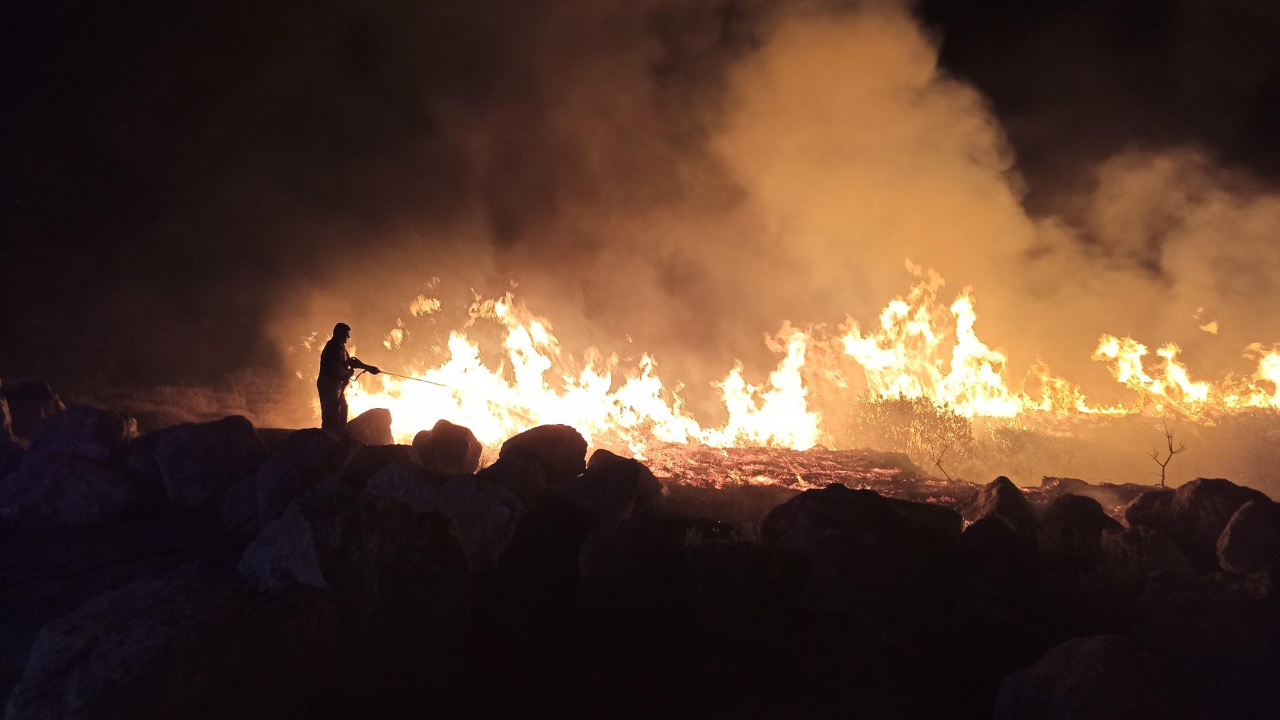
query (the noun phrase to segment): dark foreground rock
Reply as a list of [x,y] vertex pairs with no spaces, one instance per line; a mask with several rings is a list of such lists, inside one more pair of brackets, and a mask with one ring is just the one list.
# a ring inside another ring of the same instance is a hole
[[431,429],[419,432],[414,438],[412,444],[422,466],[428,473],[439,476],[455,476],[475,473],[479,468],[483,447],[470,429],[456,425],[445,420],[440,420]]
[[347,425],[347,432],[351,438],[366,445],[389,445],[394,443],[393,435],[391,430],[392,418],[390,411],[382,408],[375,408],[367,411],[350,420]]
[[58,395],[46,382],[30,380],[22,380],[5,384],[0,390],[7,404],[11,418],[12,434],[28,440],[34,439],[44,424],[62,411],[65,407]]
[[36,641],[24,676],[10,697],[5,718],[127,719],[160,718],[285,717],[302,713],[325,686],[335,653],[336,619],[331,607],[316,595],[298,594],[260,603],[247,594],[233,573],[199,565],[152,580],[143,580],[90,601],[70,615],[47,625]]
[[1035,665],[1010,675],[1001,686],[994,716],[998,720],[1022,720],[1027,718],[1073,720],[1194,720],[1205,717],[1201,703],[1179,678],[1173,666],[1160,658],[1146,653],[1130,640],[1117,634],[1070,640],[1052,649]]
[[968,502],[961,507],[965,520],[972,522],[987,518],[992,518],[1003,522],[1016,532],[1029,536],[1034,535],[1039,527],[1039,521],[1022,491],[1005,476],[1000,476],[985,486]]
[[1280,576],[1280,506],[1266,498],[1249,500],[1238,508],[1219,537],[1217,551],[1220,566],[1227,571],[1245,575],[1257,572],[1268,572]]
[[584,471],[587,446],[585,439],[573,428],[566,425],[544,425],[530,429],[507,440],[502,446],[499,453],[500,458],[515,453],[526,453],[539,461],[545,467],[548,485],[579,475]]
[[1240,507],[1251,500],[1270,501],[1265,495],[1254,489],[1240,486],[1224,479],[1198,478],[1170,492],[1152,493],[1137,498],[1126,508],[1125,515],[1130,526],[1147,525],[1157,529],[1174,539],[1199,571],[1208,571],[1218,567],[1217,547],[1219,539],[1231,518]]
[[230,416],[214,422],[182,424],[151,433],[135,442],[129,460],[130,467],[152,478],[162,485],[169,502],[180,507],[196,508],[221,505],[222,497],[229,487],[256,472],[267,457],[267,449],[249,420],[241,416]]
[[258,522],[262,525],[279,516],[292,501],[310,488],[326,480],[336,480],[342,475],[355,451],[356,445],[349,440],[337,437],[322,429],[307,429],[294,432],[272,453],[256,474],[256,487],[258,495]]
[[0,521],[25,528],[69,527],[109,521],[128,513],[143,496],[143,488],[125,472],[124,460],[128,445],[136,433],[136,423],[121,414],[86,406],[75,406],[61,413],[45,424],[22,458],[21,464],[0,483]]

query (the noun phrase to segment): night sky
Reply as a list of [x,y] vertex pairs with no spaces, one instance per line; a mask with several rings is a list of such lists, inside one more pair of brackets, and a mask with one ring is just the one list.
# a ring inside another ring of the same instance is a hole
[[[385,242],[421,238],[421,256],[454,251],[471,236],[443,230],[482,223],[494,252],[526,252],[563,223],[562,207],[607,207],[638,215],[696,192],[703,206],[733,206],[740,191],[714,170],[695,183],[680,168],[715,166],[707,141],[733,104],[727,79],[732,67],[756,53],[786,5],[761,2],[572,2],[377,0],[369,2],[46,2],[11,0],[0,6],[0,238],[0,376],[72,377],[89,373],[113,382],[198,382],[250,367],[279,368],[280,338],[272,336],[272,314],[296,301],[296,287],[323,288],[338,268]],[[1072,218],[1095,164],[1126,148],[1194,147],[1263,186],[1280,179],[1280,4],[1266,0],[1023,2],[923,2],[912,11],[939,45],[943,71],[977,87],[1008,136],[1030,212]],[[540,247],[540,257],[563,254],[586,242],[572,238]],[[822,3],[825,13],[853,12],[857,5]]]

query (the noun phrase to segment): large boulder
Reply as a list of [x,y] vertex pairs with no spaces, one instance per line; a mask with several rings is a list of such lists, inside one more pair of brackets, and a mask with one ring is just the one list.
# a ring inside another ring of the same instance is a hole
[[524,452],[511,452],[476,473],[477,480],[494,483],[507,488],[527,504],[533,503],[548,486],[548,472],[544,464],[532,455]]
[[350,651],[347,664],[360,685],[381,684],[390,676],[414,675],[445,659],[443,651],[465,635],[469,615],[470,593],[467,560],[453,524],[442,516],[412,507],[408,503],[368,494],[359,495],[335,482],[317,486],[289,506],[283,515],[266,525],[240,558],[240,571],[254,589],[274,595],[299,586],[325,590],[341,605],[344,636]]
[[266,447],[259,438],[251,422],[242,416],[230,416],[214,422],[183,424],[152,433],[159,437],[153,442],[138,442],[130,459],[131,468],[155,472],[170,502],[181,507],[197,508],[220,504],[223,495],[231,485],[256,472],[267,457]]
[[1102,534],[1106,531],[1119,531],[1123,527],[1108,515],[1094,498],[1065,494],[1056,498],[1045,511],[1041,527],[1036,535],[1041,558],[1048,564],[1055,567],[1082,570],[1097,566],[1102,558]]
[[964,518],[972,523],[985,518],[994,518],[1003,522],[1016,532],[1025,535],[1033,535],[1039,527],[1039,522],[1030,504],[1021,490],[1005,476],[1001,476],[986,485],[969,501],[961,509]]
[[392,417],[389,409],[375,408],[364,412],[348,422],[346,426],[348,435],[356,441],[366,445],[389,445],[394,443],[391,427]]
[[341,476],[355,451],[355,444],[350,440],[337,437],[322,429],[306,429],[294,432],[267,459],[256,474],[258,497],[258,520],[261,526],[279,516],[291,502],[307,490],[325,480],[336,480]]
[[422,466],[428,473],[439,476],[451,476],[473,474],[478,470],[484,448],[469,428],[454,424],[442,419],[435,424],[432,429],[419,432],[414,438],[412,444]]
[[1151,577],[1134,604],[1130,632],[1148,647],[1191,666],[1217,673],[1273,672],[1280,660],[1280,589],[1275,576],[1267,572],[1246,576],[1218,572],[1198,575],[1160,575]]
[[621,457],[606,450],[597,450],[592,456],[583,474],[552,486],[552,490],[579,508],[598,525],[629,519],[635,511],[643,512],[652,507],[661,496],[662,484],[645,465],[634,459]]
[[334,654],[335,624],[330,605],[310,595],[293,595],[258,604],[246,595],[233,573],[225,573],[203,566],[192,566],[155,579],[142,580],[91,600],[69,615],[48,624],[39,635],[22,679],[10,696],[5,718],[64,718],[68,720],[139,720],[149,718],[280,717],[310,714],[309,703],[326,687]]
[[4,385],[0,390],[8,406],[12,423],[12,431],[14,435],[29,440],[34,439],[44,424],[62,411],[66,407],[47,382],[40,381],[24,380]]
[[1189,692],[1169,663],[1144,651],[1127,638],[1117,635],[1103,635],[1069,640],[1053,648],[1032,666],[1009,675],[1000,688],[994,714],[996,720],[1022,720],[1026,718],[1045,720],[1104,720],[1191,719],[1204,717],[1198,698]]
[[665,528],[651,521],[639,520],[626,520],[598,527],[587,535],[582,544],[579,556],[580,598],[586,605],[643,610],[673,603],[679,598],[684,570],[684,560],[679,541]]
[[22,458],[21,464],[0,483],[0,520],[24,527],[70,527],[113,520],[132,509],[143,494],[140,486],[123,469],[123,461],[129,442],[136,433],[136,425],[132,419],[117,413],[86,406],[75,406],[61,413],[45,424]]
[[436,510],[453,521],[457,529],[472,574],[480,574],[494,567],[510,544],[525,513],[526,505],[514,492],[498,484],[481,480],[471,475],[449,479],[441,488],[436,499]]
[[229,487],[223,496],[221,509],[223,524],[228,531],[240,531],[253,536],[259,528],[257,521],[258,513],[258,500],[257,481],[255,475],[248,475]]
[[363,488],[383,469],[393,465],[417,464],[417,457],[412,447],[405,445],[386,444],[388,445],[359,445],[341,474],[340,478],[343,483],[358,490]]
[[435,511],[438,506],[437,500],[444,481],[431,475],[416,462],[403,462],[386,465],[377,472],[365,487],[365,492],[371,495],[404,502],[415,508],[425,511]]
[[1267,499],[1253,499],[1240,506],[1233,515],[1217,541],[1217,553],[1220,565],[1223,569],[1233,573],[1244,574],[1266,571],[1280,576],[1280,505]]
[[0,482],[2,482],[4,477],[17,470],[20,466],[25,450],[21,443],[12,439],[0,440]]
[[1167,489],[1158,489],[1144,493],[1133,499],[1124,509],[1123,513],[1126,524],[1131,527],[1144,526],[1152,527],[1167,533],[1170,524],[1174,491]]
[[509,438],[502,446],[499,453],[500,458],[513,453],[528,453],[545,466],[548,486],[578,475],[584,471],[587,446],[586,441],[576,429],[566,425],[541,425]]
[[1018,532],[997,516],[981,518],[964,529],[960,543],[966,591],[973,597],[989,601],[1015,605],[1025,602],[1040,580],[1038,551],[1034,538]]
[[1173,540],[1159,531],[1149,526],[1139,526],[1119,530],[1115,529],[1104,531],[1101,538],[1101,547],[1105,565],[1115,572],[1142,580],[1149,576],[1159,574],[1186,575],[1193,572],[1192,565]]
[[766,545],[782,547],[803,547],[811,545],[833,532],[854,531],[901,538],[929,544],[938,536],[935,518],[923,523],[919,515],[911,516],[899,509],[900,505],[870,490],[852,490],[836,482],[825,488],[805,491],[771,510],[762,522],[761,535]]
[[1160,530],[1174,539],[1197,568],[1204,572],[1218,567],[1217,548],[1218,540],[1231,518],[1240,507],[1251,500],[1269,500],[1264,494],[1251,488],[1239,486],[1225,479],[1196,478],[1171,493],[1148,499],[1149,494],[1136,499],[1126,510],[1126,518],[1130,525],[1148,525]]

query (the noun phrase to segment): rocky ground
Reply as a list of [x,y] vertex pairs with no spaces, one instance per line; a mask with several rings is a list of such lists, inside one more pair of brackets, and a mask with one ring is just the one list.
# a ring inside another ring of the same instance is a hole
[[374,411],[353,422],[353,440],[317,430],[264,430],[237,416],[138,433],[134,420],[109,410],[63,403],[42,383],[5,385],[0,446],[0,694],[8,718],[516,717],[949,718],[1271,718],[1280,704],[1280,592],[1280,508],[1263,493],[1219,479],[1199,479],[1172,490],[1054,478],[1026,491],[1001,477],[983,486],[929,479],[900,458],[826,450],[803,458],[760,450],[688,452],[641,462],[588,448],[581,436],[566,426],[540,426],[508,440],[494,463],[480,468],[481,448],[469,430],[443,422],[404,446],[391,444],[388,415]]

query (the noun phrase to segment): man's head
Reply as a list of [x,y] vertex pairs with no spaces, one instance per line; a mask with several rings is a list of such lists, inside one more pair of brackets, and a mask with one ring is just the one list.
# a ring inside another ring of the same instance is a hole
[[335,325],[333,331],[333,338],[344,344],[345,344],[350,337],[351,333],[351,329],[349,325],[340,322]]

